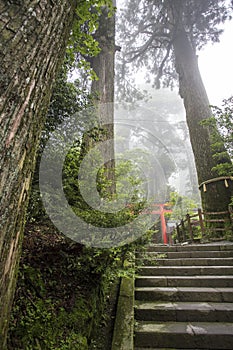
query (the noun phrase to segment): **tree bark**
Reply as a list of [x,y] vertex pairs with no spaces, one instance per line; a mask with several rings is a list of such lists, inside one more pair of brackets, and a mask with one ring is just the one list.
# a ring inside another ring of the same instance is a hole
[[[175,54],[176,69],[179,76],[179,81],[180,95],[183,99],[186,112],[186,117],[189,130],[192,147],[195,159],[199,184],[219,176],[213,169],[218,163],[214,158],[211,148],[211,137],[209,128],[200,124],[202,121],[211,117],[212,115],[209,102],[205,88],[203,84],[198,66],[197,57],[185,30],[182,26],[178,26],[173,39],[174,54]],[[233,192],[232,181],[230,181],[229,187],[226,187],[224,181],[218,181],[210,183],[206,188],[206,193],[201,186],[202,204],[204,210],[210,212],[224,211],[228,210],[228,206]]]
[[15,287],[18,263],[19,261],[26,209],[28,200],[31,177],[34,168],[36,151],[49,101],[53,82],[59,65],[62,61],[73,21],[76,4],[76,0],[18,0],[6,1],[0,0],[0,59],[1,63],[0,70],[0,198],[0,257],[0,349],[6,349],[6,338],[10,311]]
[[101,197],[110,196],[116,192],[115,183],[114,139],[114,79],[115,73],[114,69],[115,65],[115,16],[108,17],[109,10],[105,7],[99,21],[99,27],[94,35],[95,39],[99,42],[99,46],[101,50],[99,54],[91,59],[91,65],[99,80],[93,80],[91,88],[91,92],[93,96],[96,113],[97,122],[101,125],[101,129],[98,132],[98,140],[94,141],[91,137],[85,137],[84,140],[86,149],[84,153],[88,151],[90,148],[95,146],[96,142],[103,142],[108,140],[112,140],[110,147],[108,146],[104,147],[104,176],[107,182],[107,186],[105,186],[105,194],[101,192]]

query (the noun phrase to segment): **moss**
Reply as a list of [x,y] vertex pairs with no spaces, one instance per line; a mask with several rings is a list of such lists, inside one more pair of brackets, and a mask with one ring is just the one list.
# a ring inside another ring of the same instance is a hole
[[123,278],[121,282],[120,292],[118,300],[117,312],[116,317],[114,332],[112,346],[112,350],[116,350],[120,349],[125,350],[133,350],[133,340],[134,318],[134,278]]
[[84,250],[81,245],[75,244],[58,234],[52,227],[42,223],[38,224],[34,223],[26,226],[26,230],[23,248],[23,254],[20,266],[15,300],[11,317],[10,328],[8,340],[8,350],[33,350],[37,349],[50,350],[87,350],[101,323],[112,278],[104,274],[106,261],[100,259],[92,260],[90,250]]

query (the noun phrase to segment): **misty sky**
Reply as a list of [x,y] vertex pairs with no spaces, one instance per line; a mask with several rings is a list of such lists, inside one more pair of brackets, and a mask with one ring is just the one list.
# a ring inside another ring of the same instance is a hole
[[229,21],[224,26],[225,30],[223,34],[220,38],[220,43],[208,44],[199,54],[199,66],[201,73],[211,104],[220,106],[223,99],[228,98],[233,95],[233,50],[232,41],[233,25],[233,21]]

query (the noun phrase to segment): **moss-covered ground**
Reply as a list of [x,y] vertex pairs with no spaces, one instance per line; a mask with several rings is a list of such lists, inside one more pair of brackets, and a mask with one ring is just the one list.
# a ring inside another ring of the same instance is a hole
[[27,224],[26,226],[16,292],[10,326],[8,344],[8,350],[98,350],[106,350],[110,348],[118,285],[116,275],[107,273],[104,265],[106,261],[105,252],[97,252],[86,248],[81,245],[69,240],[57,232],[55,228],[48,222]]

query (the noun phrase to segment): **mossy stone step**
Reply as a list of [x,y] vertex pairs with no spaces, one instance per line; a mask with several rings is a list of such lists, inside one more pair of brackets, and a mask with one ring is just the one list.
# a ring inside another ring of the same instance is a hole
[[188,322],[192,321],[205,322],[231,322],[233,319],[233,303],[195,302],[152,302],[136,301],[135,308],[135,316],[137,320],[144,321],[159,321]]
[[233,275],[233,266],[211,266],[213,267],[205,266],[177,266],[143,266],[138,269],[138,275],[157,276],[162,276],[166,275],[171,276],[175,276],[179,275],[184,276],[207,275],[214,275],[212,276],[218,275],[222,276],[229,275]]
[[231,250],[226,250],[222,251],[193,251],[169,252],[171,251],[165,252],[160,252],[162,253],[150,251],[143,253],[138,254],[137,258],[144,258],[151,259],[155,258],[172,259],[179,259],[184,258],[188,259],[195,258],[232,258],[233,256],[233,251]]
[[188,349],[222,349],[226,350],[228,349],[232,350],[233,338],[233,330],[232,323],[221,323],[191,322],[168,322],[164,323],[152,322],[139,322],[136,327],[135,336],[135,347],[162,348],[160,347],[177,348],[181,349],[185,346]]
[[[192,258],[172,259],[156,259],[157,265],[162,266],[222,266],[232,266],[233,264],[233,259],[232,257],[228,257],[226,258]],[[151,260],[147,259],[145,264],[150,264]]]
[[201,251],[218,251],[233,250],[233,242],[230,242],[226,244],[200,244],[180,245],[176,245],[172,246],[166,245],[160,245],[152,244],[147,247],[148,251],[165,253],[168,252],[173,252],[192,251],[196,251],[194,252]]
[[216,288],[194,287],[135,287],[135,300],[154,301],[182,301],[186,302],[188,301],[201,302],[205,301],[216,302],[233,302],[233,288]]
[[198,275],[194,276],[138,276],[135,280],[135,286],[138,287],[233,287],[233,276],[219,276]]

